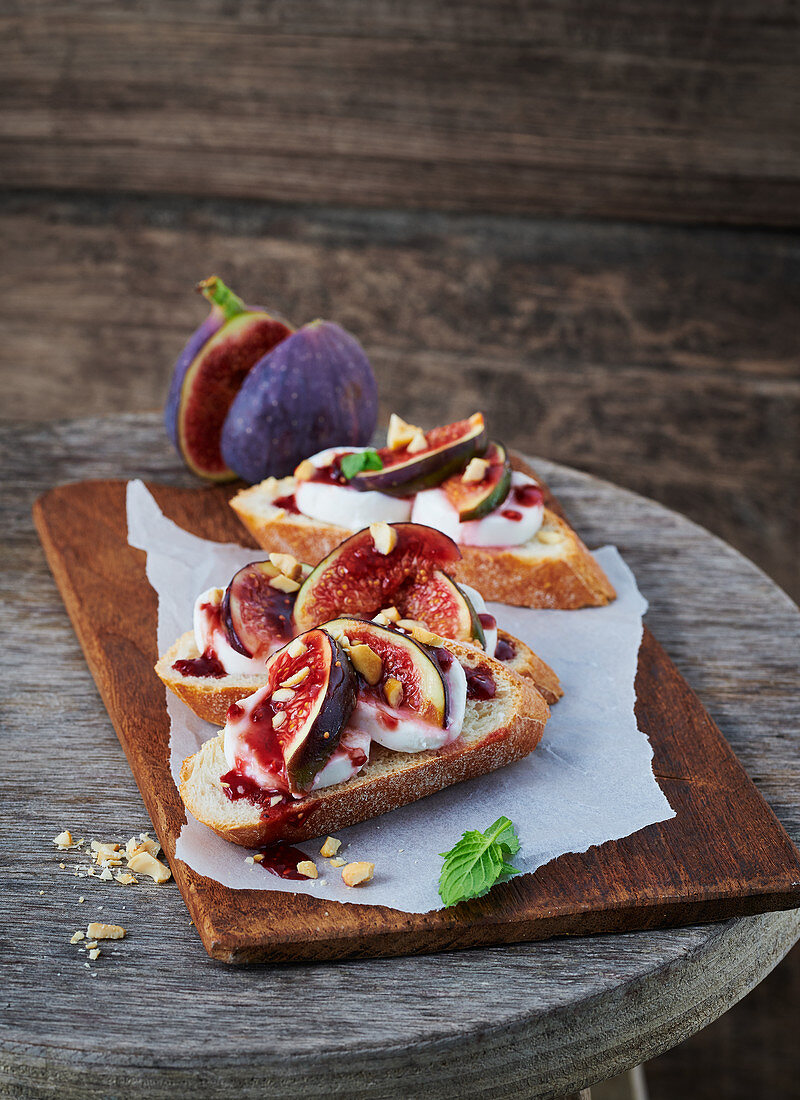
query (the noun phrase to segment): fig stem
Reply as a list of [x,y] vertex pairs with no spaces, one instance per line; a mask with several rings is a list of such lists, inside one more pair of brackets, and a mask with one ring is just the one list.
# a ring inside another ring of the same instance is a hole
[[196,288],[207,300],[220,309],[227,321],[246,310],[242,300],[236,295],[216,276],[211,276],[198,283]]

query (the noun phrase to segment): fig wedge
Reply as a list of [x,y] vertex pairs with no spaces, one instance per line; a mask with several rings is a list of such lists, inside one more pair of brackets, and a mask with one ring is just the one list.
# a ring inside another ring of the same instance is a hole
[[464,472],[450,477],[442,483],[442,487],[450,502],[458,512],[460,522],[480,519],[498,507],[507,497],[510,491],[512,469],[505,449],[501,444],[492,442],[480,458],[487,463],[482,479],[476,481],[464,480]]
[[420,581],[436,569],[454,565],[461,557],[458,547],[449,537],[431,528],[409,522],[390,525],[398,538],[390,553],[380,553],[369,529],[364,529],[343,542],[321,561],[306,579],[298,592],[294,608],[295,626],[300,630],[309,629],[337,616],[350,614],[371,618],[380,610],[394,603],[395,595],[404,583],[414,578]]
[[323,629],[351,654],[357,671],[363,658],[363,647],[368,648],[380,662],[380,670],[377,676],[370,676],[366,684],[362,684],[360,692],[373,692],[377,700],[393,706],[387,687],[389,681],[397,681],[402,689],[402,707],[414,713],[420,719],[444,729],[447,718],[447,689],[441,669],[433,653],[400,631],[360,619],[343,617],[326,623]]
[[280,571],[268,561],[255,561],[245,566],[236,573],[227,588],[222,601],[221,613],[231,647],[249,658],[289,641],[293,634],[293,610],[296,593],[285,593],[271,584]]
[[407,496],[425,489],[436,487],[453,474],[465,468],[471,458],[482,453],[488,443],[482,414],[477,413],[467,419],[433,429],[425,434],[426,449],[411,453],[407,446],[399,449],[382,448],[378,453],[384,467],[379,470],[365,470],[355,475],[350,481],[351,486],[360,491],[375,491],[394,496]]
[[280,320],[259,307],[246,306],[216,275],[202,281],[197,288],[212,304],[212,313],[187,342],[175,366],[164,414],[165,425],[169,438],[191,470],[203,478],[216,481],[232,480],[236,475],[224,461],[221,451],[221,434],[228,411],[249,372],[264,355],[289,336],[292,330]]
[[441,570],[435,570],[429,574],[415,579],[400,590],[392,602],[403,618],[421,622],[431,631],[448,639],[476,643],[485,649],[485,635],[477,613],[468,597],[454,580]]

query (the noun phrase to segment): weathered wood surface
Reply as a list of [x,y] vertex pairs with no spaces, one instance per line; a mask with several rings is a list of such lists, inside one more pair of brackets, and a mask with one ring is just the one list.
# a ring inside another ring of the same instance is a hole
[[400,6],[351,0],[268,5],[210,0],[199,3],[37,3],[8,0],[0,20],[0,128],[5,186],[74,188],[246,197],[281,201],[622,217],[662,220],[797,225],[800,204],[800,144],[796,123],[800,103],[797,64],[800,25],[791,0],[743,0],[735,5],[709,5],[699,0],[599,4],[576,0],[530,4],[418,0]]
[[314,210],[212,202],[0,196],[0,235],[13,261],[0,272],[0,327],[4,331],[1,417],[37,418],[148,410],[163,404],[172,365],[187,336],[205,314],[205,304],[190,290],[196,279],[216,269],[249,299],[266,301],[297,323],[319,316],[330,316],[354,331],[368,351],[380,383],[384,416],[392,409],[430,424],[482,408],[508,444],[601,474],[693,517],[751,557],[794,596],[800,597],[800,368],[797,340],[797,303],[800,298],[800,238],[769,233]]
[[[8,1096],[179,1095],[192,1089],[205,1096],[398,1096],[556,1097],[671,1047],[716,1017],[764,976],[800,934],[798,912],[746,918],[720,925],[545,943],[386,961],[232,970],[206,960],[174,886],[121,889],[61,872],[49,839],[66,824],[79,835],[123,839],[146,824],[139,796],[33,535],[29,509],[35,496],[55,483],[79,478],[140,476],[189,485],[163,442],[156,417],[129,417],[1,430],[3,600],[12,615],[4,658],[7,670],[2,743],[4,840],[2,1033],[0,1083]],[[541,467],[590,544],[616,540],[634,568],[651,605],[649,623],[702,699],[796,844],[800,838],[797,673],[800,614],[770,581],[733,551],[674,514],[602,483],[542,462]],[[68,937],[103,905],[102,916],[126,923],[130,937],[90,975]]]
[[[92,672],[200,936],[212,957],[228,962],[321,960],[411,954],[581,934],[674,926],[800,906],[800,858],[702,706],[648,630],[643,639],[636,682],[638,722],[654,745],[653,769],[677,816],[582,855],[569,854],[464,906],[428,914],[401,914],[387,907],[361,907],[284,894],[229,890],[172,859],[185,814],[169,771],[169,726],[162,685],[155,675],[156,598],[145,576],[143,554],[128,547],[124,481],[96,480],[55,488],[35,501],[34,518],[47,558]],[[231,488],[185,490],[151,486],[161,510],[182,528],[214,541],[251,543],[228,505]]]

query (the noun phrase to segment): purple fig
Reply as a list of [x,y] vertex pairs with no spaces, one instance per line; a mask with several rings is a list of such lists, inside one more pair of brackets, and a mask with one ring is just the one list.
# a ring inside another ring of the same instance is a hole
[[225,463],[241,477],[254,484],[269,476],[281,477],[290,474],[301,460],[331,445],[357,446],[369,443],[377,423],[377,385],[367,357],[357,340],[335,323],[317,320],[299,329],[262,358],[247,376],[229,411],[222,430],[222,453]]
[[256,363],[277,344],[287,338],[293,330],[260,307],[247,306],[215,275],[198,284],[197,288],[212,304],[211,314],[189,339],[175,366],[165,410],[165,425],[170,439],[190,469],[202,477],[217,481],[232,480],[236,475],[225,465],[220,448],[220,436],[226,415],[245,378]]

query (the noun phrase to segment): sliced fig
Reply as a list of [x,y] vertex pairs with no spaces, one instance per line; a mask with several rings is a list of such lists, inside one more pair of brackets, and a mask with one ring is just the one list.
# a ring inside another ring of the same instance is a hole
[[445,480],[441,486],[453,507],[458,511],[460,522],[480,519],[499,506],[507,498],[511,485],[511,466],[505,449],[501,444],[492,442],[478,461],[487,463],[480,480],[463,480],[469,474],[470,468]]
[[395,496],[406,496],[438,485],[457,471],[462,470],[473,456],[481,454],[488,443],[482,414],[477,413],[467,419],[433,429],[425,434],[426,448],[411,452],[409,448],[413,443],[397,449],[383,448],[378,453],[383,465],[382,470],[365,470],[355,475],[349,482],[352,487],[361,491],[376,491]]
[[357,700],[358,682],[354,668],[342,646],[331,635],[319,630],[311,630],[274,654],[267,666],[267,684],[252,695],[230,706],[225,731],[226,745],[231,738],[236,769],[268,789],[288,789],[293,796],[301,796],[311,789],[315,777],[335,751]]
[[252,369],[231,406],[222,430],[221,447],[225,462],[243,479],[255,483],[271,475],[281,477],[290,474],[303,458],[331,446],[360,446],[369,443],[377,421],[377,385],[368,359],[357,340],[338,325],[325,321],[315,321],[299,329],[267,354]]
[[220,447],[222,428],[229,409],[247,374],[262,357],[292,333],[288,326],[259,307],[247,307],[216,275],[199,283],[197,289],[213,304],[210,316],[195,332],[185,346],[175,366],[165,409],[165,425],[170,439],[189,467],[200,476],[215,481],[231,480],[236,476],[223,459]]
[[409,584],[404,586],[392,602],[403,618],[416,620],[426,625],[431,631],[449,639],[470,642],[476,642],[485,648],[485,638],[480,619],[466,593],[445,573],[439,570],[415,579]]
[[343,542],[321,561],[305,581],[297,594],[294,610],[295,625],[301,630],[316,626],[340,615],[349,614],[371,618],[380,610],[394,603],[395,594],[411,577],[421,579],[439,567],[453,566],[460,558],[460,550],[450,538],[434,529],[411,523],[398,523],[390,526],[398,537],[394,546],[388,554],[379,552],[369,529],[364,529]]
[[[442,672],[433,654],[410,637],[394,629],[356,618],[339,618],[324,624],[324,631],[346,648],[358,672],[366,670],[366,685],[360,690],[374,693],[376,700],[394,706],[391,681],[398,682],[403,692],[398,694],[402,707],[414,712],[420,719],[443,728],[447,718],[447,690]],[[372,674],[372,661],[361,647],[366,647],[381,662],[377,675]]]
[[222,602],[221,613],[230,644],[238,652],[249,657],[265,652],[289,640],[293,634],[293,611],[296,593],[285,593],[271,584],[279,571],[269,561],[251,562],[237,572],[226,589]]

